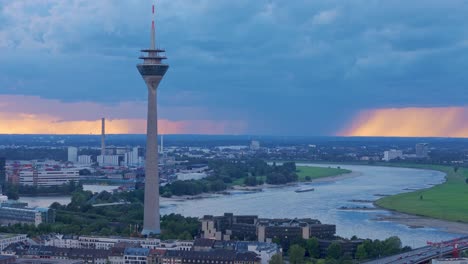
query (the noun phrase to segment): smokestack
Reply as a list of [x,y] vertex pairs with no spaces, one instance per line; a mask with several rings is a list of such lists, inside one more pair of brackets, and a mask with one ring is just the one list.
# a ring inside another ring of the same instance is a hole
[[164,151],[164,138],[162,134],[161,137],[161,144],[160,151],[163,155]]
[[105,118],[102,118],[102,125],[101,142],[101,155],[104,156],[105,154]]

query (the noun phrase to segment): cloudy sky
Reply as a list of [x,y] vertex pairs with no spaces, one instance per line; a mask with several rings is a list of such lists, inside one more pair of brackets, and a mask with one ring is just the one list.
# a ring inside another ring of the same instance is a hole
[[[298,135],[468,136],[468,0],[352,0],[157,0],[157,44],[166,49],[170,68],[159,88],[160,132],[167,133]],[[103,116],[110,119],[109,130],[114,133],[145,133],[146,88],[136,69],[140,49],[148,47],[152,0],[0,0],[0,133],[99,133],[99,119]]]

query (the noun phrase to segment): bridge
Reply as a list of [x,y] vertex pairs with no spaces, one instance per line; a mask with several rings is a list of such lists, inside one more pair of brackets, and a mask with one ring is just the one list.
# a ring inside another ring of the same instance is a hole
[[432,260],[446,255],[450,255],[456,250],[468,250],[468,236],[448,241],[437,243],[432,243],[431,242],[432,246],[427,246],[415,249],[411,251],[395,255],[390,256],[375,260],[364,262],[366,264],[407,264],[417,264],[428,263]]

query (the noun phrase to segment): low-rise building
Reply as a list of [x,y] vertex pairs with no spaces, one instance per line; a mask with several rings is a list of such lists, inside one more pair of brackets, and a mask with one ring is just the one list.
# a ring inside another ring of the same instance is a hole
[[20,171],[19,180],[19,184],[22,185],[41,187],[60,186],[64,184],[67,184],[72,181],[79,182],[79,170],[75,168],[69,168],[71,169],[51,170],[39,170],[35,169],[27,170]]
[[393,149],[392,150],[384,151],[384,155],[383,159],[384,161],[388,161],[393,160],[398,158],[402,159],[403,157],[403,152],[401,150],[397,150]]
[[2,250],[9,246],[9,245],[20,242],[23,242],[27,240],[27,235],[23,234],[0,234],[0,250]]
[[14,204],[4,203],[0,204],[0,223],[3,224],[17,224],[15,223],[33,224],[37,226],[42,223],[54,223],[56,214],[54,209],[44,208],[15,207]]

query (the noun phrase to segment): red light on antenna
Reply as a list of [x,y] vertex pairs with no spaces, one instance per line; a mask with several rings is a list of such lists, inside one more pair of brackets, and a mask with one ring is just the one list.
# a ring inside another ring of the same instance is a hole
[[154,5],[152,5],[152,12],[154,15],[155,10]]
[[154,21],[153,19],[152,24],[152,25],[153,30],[155,26]]

